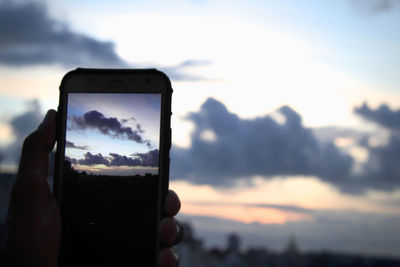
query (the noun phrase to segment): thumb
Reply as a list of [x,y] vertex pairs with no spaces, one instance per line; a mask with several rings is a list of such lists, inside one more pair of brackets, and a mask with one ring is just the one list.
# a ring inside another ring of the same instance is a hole
[[55,141],[56,123],[56,114],[57,114],[55,110],[49,110],[46,115],[42,122],[39,126],[37,130],[30,134],[25,140],[23,146],[20,162],[18,173],[19,176],[24,176],[25,174],[32,175],[37,175],[43,177],[47,177],[48,173],[49,164],[49,160],[48,156],[54,146]]
[[26,138],[24,142],[20,161],[19,168],[13,188],[10,201],[10,208],[15,205],[18,206],[23,207],[36,204],[42,200],[47,201],[52,198],[52,195],[49,187],[47,181],[49,165],[49,154],[53,148],[55,141],[56,119],[56,111],[49,109],[43,121],[40,125],[37,130],[32,133]]

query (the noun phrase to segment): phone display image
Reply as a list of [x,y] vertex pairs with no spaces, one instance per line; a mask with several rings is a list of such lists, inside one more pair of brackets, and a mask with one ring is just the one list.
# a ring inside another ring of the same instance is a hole
[[161,98],[159,94],[115,94],[105,93],[101,94],[69,93],[68,98],[68,105],[65,156],[65,160],[69,161],[75,170],[96,175],[105,175],[128,176],[137,175],[142,176],[146,174],[158,175],[159,144],[160,110]]
[[161,94],[153,93],[67,93],[67,108],[62,191],[63,241],[61,258],[70,263],[123,266],[122,263],[133,263],[132,250],[139,251],[144,258],[154,258],[156,245],[158,194],[159,190],[159,157]]

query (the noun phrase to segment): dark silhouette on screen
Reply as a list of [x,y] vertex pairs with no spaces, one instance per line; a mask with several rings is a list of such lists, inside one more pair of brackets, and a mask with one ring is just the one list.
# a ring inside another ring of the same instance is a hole
[[[75,170],[69,161],[64,161],[64,171],[63,192],[67,192],[62,200],[64,204],[61,213],[64,218],[63,227],[63,239],[61,261],[67,260],[72,263],[122,266],[134,262],[139,262],[138,257],[148,261],[155,259],[155,244],[157,228],[156,219],[144,219],[157,216],[157,199],[158,175],[145,174],[144,176],[137,175],[133,176],[121,176],[95,175],[84,171],[80,172]],[[133,203],[143,203],[143,205],[133,205],[138,208],[132,211]],[[148,226],[149,221],[155,225]],[[131,240],[134,235],[136,240]]]

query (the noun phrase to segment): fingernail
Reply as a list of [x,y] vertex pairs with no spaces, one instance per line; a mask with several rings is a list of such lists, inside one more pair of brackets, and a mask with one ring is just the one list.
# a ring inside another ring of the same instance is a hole
[[179,222],[175,219],[177,231],[176,229],[176,235],[179,236],[180,234],[180,230],[181,232]]
[[173,244],[175,245],[182,241],[184,234],[184,229],[182,225],[179,221],[175,219],[177,229],[176,232],[175,238]]
[[51,121],[53,118],[55,114],[56,113],[52,110],[48,110],[46,114],[44,120],[43,118],[43,123],[45,123],[45,124]]
[[171,249],[173,255],[175,259],[175,266],[178,266],[179,264],[179,256],[177,252],[173,249]]
[[180,228],[178,224],[176,224],[176,233],[173,241],[172,242],[174,245],[179,242],[180,232]]

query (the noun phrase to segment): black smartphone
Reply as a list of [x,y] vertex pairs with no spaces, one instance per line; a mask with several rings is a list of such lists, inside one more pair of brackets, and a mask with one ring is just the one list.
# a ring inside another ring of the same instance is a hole
[[57,142],[56,163],[54,177],[54,193],[60,208],[62,223],[61,248],[59,262],[60,266],[156,266],[157,255],[162,245],[159,240],[158,229],[159,222],[164,215],[164,200],[168,191],[169,171],[169,152],[171,145],[171,130],[170,126],[172,89],[170,81],[165,74],[154,69],[130,70],[98,69],[83,69],[79,68],[66,74],[61,82],[57,124]]

